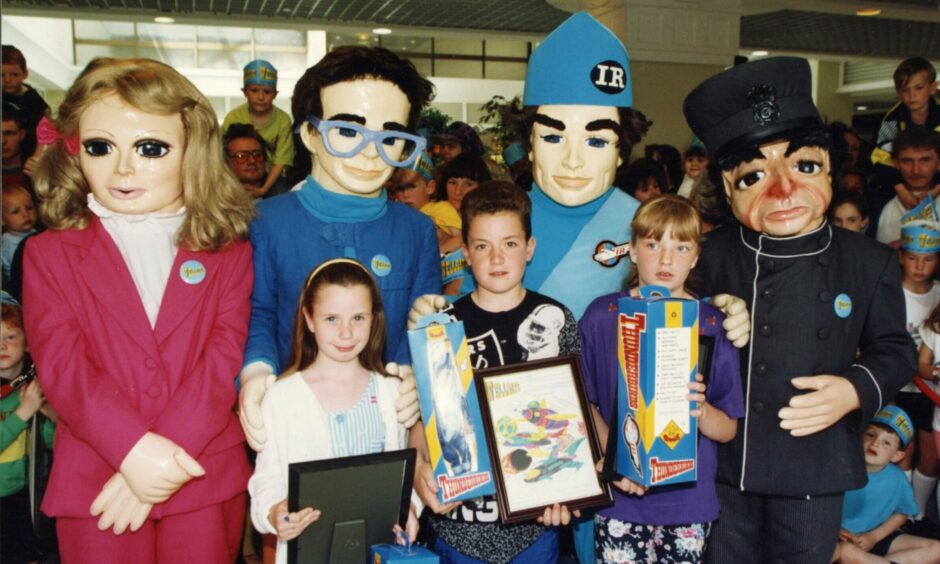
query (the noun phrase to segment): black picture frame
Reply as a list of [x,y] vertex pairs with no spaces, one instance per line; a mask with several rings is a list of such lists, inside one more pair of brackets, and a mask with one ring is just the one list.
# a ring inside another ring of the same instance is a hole
[[296,538],[288,542],[288,564],[320,563],[343,564],[349,562],[359,564],[367,560],[370,547],[375,544],[393,542],[392,526],[397,523],[404,528],[408,517],[415,467],[416,449],[408,449],[365,455],[289,464],[288,473],[288,508],[292,512],[311,505],[322,512],[321,517]]
[[[589,405],[587,401],[578,356],[566,356],[476,371],[474,377],[480,402],[484,429],[491,457],[501,520],[506,523],[530,520],[543,514],[545,508],[555,503],[566,505],[571,510],[604,506],[613,503],[610,487],[594,469],[601,455]],[[549,401],[562,408],[561,413],[549,406]]]

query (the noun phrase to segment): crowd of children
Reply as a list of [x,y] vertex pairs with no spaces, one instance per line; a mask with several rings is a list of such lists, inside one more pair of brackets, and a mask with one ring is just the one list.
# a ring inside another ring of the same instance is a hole
[[[0,561],[39,562],[49,551],[91,560],[232,562],[238,557],[246,510],[256,531],[277,537],[275,561],[287,562],[287,544],[321,519],[317,507],[287,509],[288,464],[415,448],[419,454],[408,520],[388,527],[415,541],[425,507],[423,540],[445,562],[557,562],[570,547],[559,531],[581,514],[556,503],[533,521],[504,525],[494,495],[461,504],[439,504],[420,422],[409,433],[399,380],[410,357],[404,332],[412,303],[428,293],[455,296],[444,312],[464,324],[474,370],[577,354],[601,445],[615,429],[614,394],[617,377],[616,301],[647,286],[663,286],[676,297],[698,299],[694,271],[709,230],[735,220],[723,198],[721,172],[698,140],[683,153],[668,145],[647,145],[647,156],[629,163],[628,118],[638,140],[649,122],[602,103],[605,119],[589,121],[571,108],[534,114],[530,144],[555,145],[584,121],[588,146],[606,153],[632,212],[621,218],[631,275],[621,290],[579,304],[582,311],[529,288],[526,273],[539,244],[560,261],[565,233],[533,237],[533,206],[565,206],[535,186],[518,186],[493,164],[473,127],[456,121],[439,136],[437,153],[415,134],[419,114],[433,96],[433,87],[411,63],[384,49],[341,46],[299,78],[290,115],[276,107],[277,68],[261,59],[244,66],[244,103],[219,122],[207,99],[176,70],[149,60],[96,59],[82,72],[53,116],[37,92],[23,82],[29,76],[23,54],[6,44],[3,48],[3,120],[2,261],[4,289],[0,327]],[[873,236],[898,248],[908,334],[919,350],[919,381],[901,390],[858,436],[869,485],[846,493],[834,562],[940,562],[940,534],[927,525],[940,498],[940,427],[938,349],[940,345],[940,222],[932,202],[940,193],[940,112],[934,99],[937,73],[928,61],[914,57],[900,64],[894,78],[900,103],[886,115],[872,152],[846,125],[831,125],[834,194],[826,216],[832,226]],[[697,481],[688,487],[645,488],[625,478],[615,480],[612,505],[584,518],[597,562],[704,562],[711,527],[719,516],[718,445],[734,440],[746,411],[743,357],[726,336],[719,307],[700,301],[699,331],[716,341],[706,383],[700,375],[688,386],[699,431]],[[33,500],[26,480],[28,463],[43,476],[50,457],[29,449],[31,428],[56,453],[44,498]],[[37,525],[39,505],[56,523],[57,537]],[[535,182],[569,182],[536,166]],[[245,436],[258,453],[253,470],[244,451]]]

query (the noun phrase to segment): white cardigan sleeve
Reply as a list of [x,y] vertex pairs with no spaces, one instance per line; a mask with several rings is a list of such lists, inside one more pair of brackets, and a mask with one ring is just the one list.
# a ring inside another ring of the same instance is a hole
[[259,532],[273,534],[277,533],[267,518],[272,507],[287,497],[288,487],[286,480],[287,460],[283,458],[285,445],[280,444],[281,435],[276,427],[274,414],[275,410],[275,398],[270,394],[272,388],[263,400],[261,408],[263,423],[267,433],[267,439],[262,450],[257,456],[255,470],[247,485],[251,501],[250,511],[253,524]]

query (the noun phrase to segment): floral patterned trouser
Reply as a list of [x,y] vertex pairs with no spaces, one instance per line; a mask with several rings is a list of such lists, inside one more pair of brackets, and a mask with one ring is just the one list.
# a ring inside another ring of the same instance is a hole
[[615,564],[645,562],[650,563],[699,563],[703,561],[705,542],[711,528],[711,522],[668,526],[635,524],[595,514],[595,551],[598,564]]

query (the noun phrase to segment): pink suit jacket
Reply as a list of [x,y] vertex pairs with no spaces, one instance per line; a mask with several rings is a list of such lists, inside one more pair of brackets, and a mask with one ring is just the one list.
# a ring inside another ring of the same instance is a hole
[[[89,506],[144,432],[152,431],[173,441],[198,460],[208,473],[187,483],[166,502],[155,506],[149,517],[177,514],[219,503],[245,490],[250,471],[243,444],[245,439],[235,412],[236,393],[233,379],[240,370],[250,311],[250,295],[253,279],[250,244],[243,240],[217,252],[193,252],[180,247],[171,271],[155,326],[152,330],[139,295],[119,250],[96,216],[86,229],[50,230],[29,240],[24,257],[24,321],[29,345],[45,395],[60,416],[54,447],[54,463],[42,510],[51,516],[90,517]],[[204,268],[205,278],[197,282],[198,272],[191,271],[188,284],[180,270],[184,264]]]

